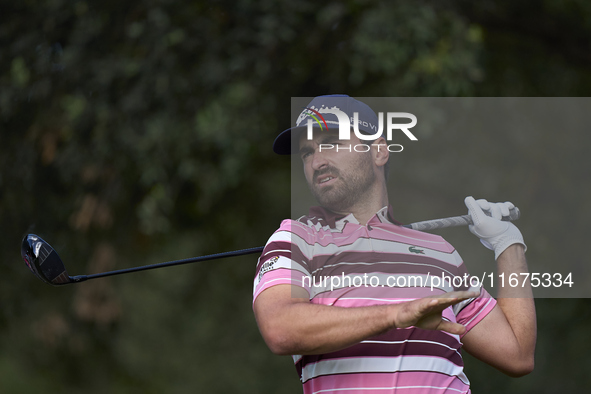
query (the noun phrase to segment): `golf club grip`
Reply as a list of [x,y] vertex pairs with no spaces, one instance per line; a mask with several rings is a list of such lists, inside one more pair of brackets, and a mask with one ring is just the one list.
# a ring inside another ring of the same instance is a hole
[[[458,226],[470,225],[473,224],[472,220],[470,215],[466,214],[466,215],[444,218],[430,220],[413,223],[403,226],[410,228],[414,230],[423,231],[428,231],[436,229]],[[520,215],[520,211],[517,207],[513,207],[510,211],[509,217],[503,217],[502,220],[505,221],[511,221],[519,219]]]

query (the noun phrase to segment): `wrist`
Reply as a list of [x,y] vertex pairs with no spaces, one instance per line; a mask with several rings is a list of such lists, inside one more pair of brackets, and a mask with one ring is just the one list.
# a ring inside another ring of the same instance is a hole
[[392,304],[387,306],[386,311],[387,315],[386,316],[386,320],[388,324],[389,329],[399,328],[399,313],[401,306],[401,304]]
[[526,245],[520,242],[521,243],[514,243],[506,247],[503,251],[499,253],[496,257],[497,262],[506,260],[510,260],[521,259],[525,257],[525,252],[527,248]]
[[495,256],[495,260],[498,260],[501,255],[502,254],[509,249],[511,249],[515,251],[519,250],[521,254],[526,252],[527,248],[522,238],[521,239],[517,238],[506,238],[499,242],[496,246],[494,250]]

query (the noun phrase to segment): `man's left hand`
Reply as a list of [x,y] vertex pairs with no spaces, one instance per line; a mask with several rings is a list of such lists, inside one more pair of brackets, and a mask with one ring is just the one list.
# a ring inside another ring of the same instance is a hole
[[473,222],[468,228],[474,235],[478,236],[484,245],[495,252],[495,261],[503,251],[511,245],[517,243],[521,244],[526,248],[522,235],[518,228],[509,221],[504,221],[501,219],[510,217],[510,211],[514,206],[511,202],[497,203],[491,203],[484,199],[475,200],[471,195],[464,200]]

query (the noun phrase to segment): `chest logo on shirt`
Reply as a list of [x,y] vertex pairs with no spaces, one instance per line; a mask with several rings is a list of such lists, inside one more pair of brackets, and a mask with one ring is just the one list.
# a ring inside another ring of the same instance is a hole
[[411,246],[408,249],[410,252],[418,254],[425,254],[424,251],[424,250],[416,248],[417,247]]

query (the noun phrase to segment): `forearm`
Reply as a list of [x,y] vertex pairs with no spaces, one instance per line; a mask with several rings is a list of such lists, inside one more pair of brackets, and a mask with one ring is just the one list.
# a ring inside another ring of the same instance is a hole
[[464,347],[468,352],[511,376],[524,376],[534,369],[534,355],[536,340],[536,322],[535,309],[525,256],[525,245],[521,232],[514,224],[500,219],[510,217],[510,211],[515,207],[511,202],[491,203],[483,199],[477,200],[470,196],[464,199],[473,223],[469,228],[474,235],[478,236],[486,247],[494,251],[499,275],[497,301],[497,305],[463,337]]
[[255,315],[263,337],[272,351],[277,354],[319,354],[339,350],[350,346],[370,337],[381,334],[394,327],[395,305],[385,305],[351,308],[346,308],[314,304],[310,303],[303,298],[297,299],[285,294],[290,289],[278,287],[267,290],[267,294],[255,303]]
[[284,337],[282,354],[321,354],[336,351],[358,343],[368,338],[381,334],[395,327],[392,317],[394,305],[387,305],[351,308],[346,308],[313,304],[295,304],[286,310],[282,318],[278,319],[280,323],[277,329]]
[[305,292],[302,288],[280,285],[269,288],[260,294],[254,304],[254,312],[262,335],[270,349],[277,354],[320,354],[336,351],[350,346],[394,328],[404,328],[412,326],[424,329],[445,331],[452,334],[460,335],[465,332],[465,326],[442,319],[442,311],[447,308],[462,301],[476,296],[477,292],[450,292],[437,297],[420,299],[396,304],[347,308],[314,304],[309,302]]
[[[528,275],[526,280],[522,281],[523,276],[522,273],[528,273],[528,269],[523,246],[519,244],[514,244],[508,248],[501,254],[497,260],[498,274],[504,274],[505,281],[504,282],[505,286],[499,288],[498,297],[498,304],[505,316],[515,336],[516,341],[519,345],[519,356],[527,360],[531,358],[532,363],[536,342],[536,332],[537,334],[535,306],[532,291]],[[518,286],[511,287],[508,279],[511,274],[517,274],[519,279]]]

